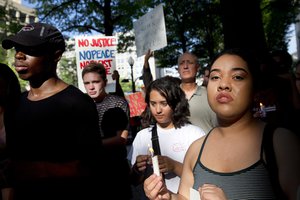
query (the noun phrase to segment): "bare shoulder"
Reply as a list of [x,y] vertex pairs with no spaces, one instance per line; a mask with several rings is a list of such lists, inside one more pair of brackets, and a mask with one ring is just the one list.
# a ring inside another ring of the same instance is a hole
[[195,164],[197,160],[200,153],[200,150],[202,146],[205,136],[202,136],[202,137],[194,141],[190,146],[186,154],[185,158],[185,162],[188,163],[189,163],[190,167],[193,167]]

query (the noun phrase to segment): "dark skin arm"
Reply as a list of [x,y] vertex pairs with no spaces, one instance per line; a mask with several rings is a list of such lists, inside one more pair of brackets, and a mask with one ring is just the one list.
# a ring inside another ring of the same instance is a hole
[[151,72],[149,63],[149,59],[153,56],[153,51],[152,51],[149,49],[145,55],[144,60],[143,73],[142,78],[143,76],[143,82],[145,87],[147,87],[153,80],[153,78]]

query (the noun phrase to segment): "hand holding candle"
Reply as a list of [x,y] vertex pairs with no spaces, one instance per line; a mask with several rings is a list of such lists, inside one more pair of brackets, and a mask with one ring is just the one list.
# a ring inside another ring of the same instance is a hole
[[151,155],[152,162],[153,168],[153,172],[158,176],[160,176],[160,172],[159,167],[158,159],[157,155],[154,155],[154,151],[152,147],[149,147],[149,151]]

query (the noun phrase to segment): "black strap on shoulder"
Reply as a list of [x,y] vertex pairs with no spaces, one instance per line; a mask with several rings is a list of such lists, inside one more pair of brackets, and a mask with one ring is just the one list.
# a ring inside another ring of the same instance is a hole
[[154,151],[154,155],[161,155],[160,147],[159,143],[159,139],[157,133],[157,125],[155,124],[152,129],[152,139],[151,137],[152,142],[152,146]]
[[263,145],[263,149],[266,157],[266,162],[269,172],[271,169],[272,173],[278,174],[277,173],[277,166],[274,149],[273,144],[273,135],[276,128],[275,126],[270,124],[266,124],[264,129],[262,145]]
[[278,174],[278,168],[275,154],[273,142],[273,138],[274,132],[277,128],[277,126],[273,124],[267,123],[265,126],[263,136],[263,142],[262,140],[263,149],[265,153],[266,162],[266,166],[270,174],[270,178],[275,192],[277,197],[279,197],[279,199],[286,199],[282,196],[284,196],[284,194],[280,186]]
[[[154,155],[161,155],[160,147],[159,143],[159,139],[157,133],[157,125],[155,124],[152,129],[152,139],[151,137],[152,143],[152,147],[154,151]],[[163,179],[165,179],[165,176],[163,172],[162,175]]]

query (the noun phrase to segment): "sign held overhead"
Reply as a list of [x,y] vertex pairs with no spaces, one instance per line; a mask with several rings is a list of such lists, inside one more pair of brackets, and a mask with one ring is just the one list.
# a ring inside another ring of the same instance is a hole
[[161,3],[160,5],[156,7],[150,12],[146,14],[141,17],[136,21],[133,24],[135,36],[135,42],[137,51],[137,55],[138,57],[142,56],[146,53],[148,49],[151,49],[152,51],[157,50],[166,46],[167,46],[167,41],[165,23],[163,10],[163,6]]

